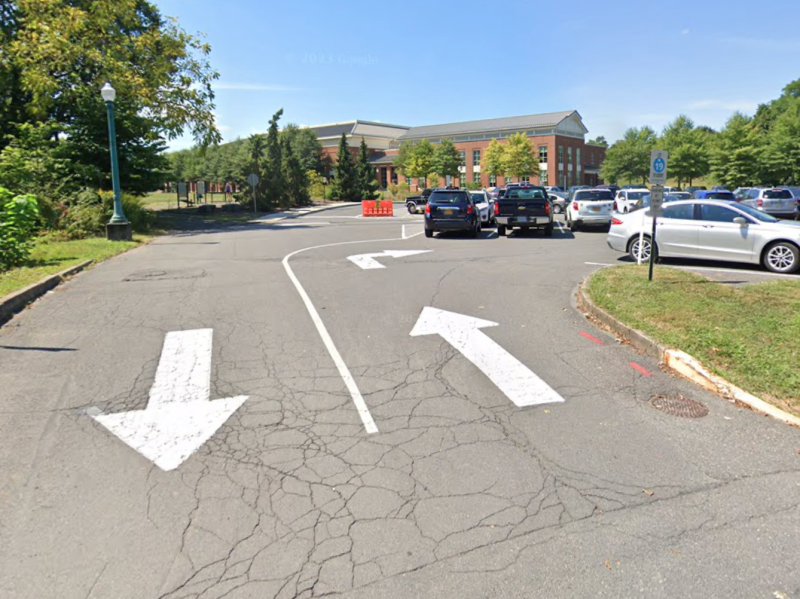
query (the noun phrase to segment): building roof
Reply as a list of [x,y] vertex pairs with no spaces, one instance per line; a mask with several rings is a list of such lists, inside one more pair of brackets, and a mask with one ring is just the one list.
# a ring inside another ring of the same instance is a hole
[[369,162],[375,165],[390,164],[394,164],[395,159],[397,158],[397,154],[387,155],[384,154],[374,155],[375,156],[370,157]]
[[[318,139],[340,137],[344,132],[347,136],[360,135],[370,137],[387,137],[394,139],[410,128],[405,126],[356,119],[356,120],[306,127],[316,132]],[[390,130],[398,130],[393,132]]]
[[507,130],[518,130],[548,128],[555,127],[564,120],[575,114],[579,114],[574,110],[549,113],[479,120],[418,127],[414,127],[397,139],[402,140],[428,138],[437,138],[476,133]]

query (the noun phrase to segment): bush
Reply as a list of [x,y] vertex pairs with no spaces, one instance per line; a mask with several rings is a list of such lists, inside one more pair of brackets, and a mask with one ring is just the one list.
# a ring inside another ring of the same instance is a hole
[[29,255],[33,245],[34,237],[37,231],[39,219],[39,210],[36,198],[32,194],[15,196],[4,188],[0,188],[0,270],[5,270],[22,264]]
[[[114,200],[113,192],[99,192],[89,189],[85,189],[71,196],[67,202],[68,207],[60,222],[60,227],[69,239],[78,239],[100,235],[104,233],[106,225],[112,217]],[[123,211],[135,232],[144,232],[150,229],[152,216],[145,208],[141,200],[134,196],[122,195],[122,201]]]
[[323,199],[325,196],[326,189],[323,183],[322,175],[310,169],[307,173],[309,182],[308,191],[309,194],[312,199]]

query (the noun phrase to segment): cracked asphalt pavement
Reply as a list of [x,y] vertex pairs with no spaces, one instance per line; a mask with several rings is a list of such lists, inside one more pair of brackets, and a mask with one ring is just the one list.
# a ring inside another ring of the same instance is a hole
[[[274,223],[227,226],[164,237],[85,272],[43,298],[0,330],[0,596],[12,598],[358,598],[703,597],[800,599],[800,432],[724,401],[660,369],[659,365],[593,327],[574,307],[574,290],[597,265],[619,260],[600,231],[498,238],[490,228],[477,241],[456,235],[401,239],[401,224],[409,236],[422,231],[420,217],[362,220],[353,206]],[[162,471],[88,416],[145,409],[167,332],[213,328],[211,399],[245,395],[249,398],[188,460],[171,472]],[[482,372],[439,336],[409,336],[423,308],[430,306],[499,323],[482,331],[559,392],[565,402],[517,408]],[[349,390],[282,262],[288,254],[316,246],[292,257],[290,263],[360,391],[379,432],[368,435]],[[647,402],[656,394],[680,394],[706,404],[710,414],[698,419],[679,418],[653,409]],[[361,270],[347,256],[391,250],[434,250],[414,256],[379,259],[385,269]]]

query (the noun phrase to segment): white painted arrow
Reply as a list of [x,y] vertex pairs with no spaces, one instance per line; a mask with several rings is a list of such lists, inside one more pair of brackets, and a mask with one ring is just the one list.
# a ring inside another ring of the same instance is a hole
[[365,254],[350,256],[347,259],[363,269],[382,269],[386,267],[374,258],[387,257],[398,258],[432,252],[432,250],[387,250],[380,253]]
[[93,414],[93,418],[131,447],[165,471],[173,470],[186,460],[213,435],[249,397],[241,396],[210,401],[210,381],[213,329],[200,329],[187,331],[171,332],[166,335],[160,359],[146,409],[112,414]]
[[438,334],[459,351],[485,374],[513,403],[519,407],[565,401],[560,395],[528,368],[479,329],[498,325],[497,323],[425,306],[410,335],[415,336]]

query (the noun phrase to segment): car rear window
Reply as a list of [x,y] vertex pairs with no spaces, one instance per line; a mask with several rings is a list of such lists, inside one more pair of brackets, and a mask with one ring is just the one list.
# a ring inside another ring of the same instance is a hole
[[627,196],[629,200],[637,200],[642,199],[644,195],[648,194],[650,192],[644,191],[637,191],[635,192],[629,192],[628,191]]
[[771,190],[764,191],[763,197],[766,199],[793,199],[793,195],[789,190],[781,189]]
[[[609,201],[613,200],[613,193],[609,190],[600,190],[598,191],[579,191],[575,193],[574,200],[577,201]],[[633,196],[633,194],[629,194],[630,199],[638,199],[644,194],[640,194],[635,198]]]
[[705,195],[705,199],[729,200],[734,201],[737,197],[731,192],[713,192]]
[[533,188],[513,188],[507,191],[506,198],[509,199],[546,199],[546,193],[543,189]]
[[441,204],[465,205],[469,203],[466,192],[452,191],[454,192],[442,191],[443,192],[437,191],[431,194],[429,201],[430,203]]

